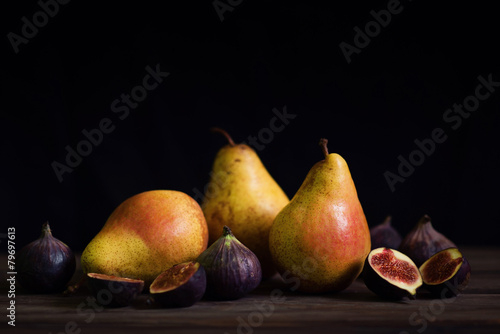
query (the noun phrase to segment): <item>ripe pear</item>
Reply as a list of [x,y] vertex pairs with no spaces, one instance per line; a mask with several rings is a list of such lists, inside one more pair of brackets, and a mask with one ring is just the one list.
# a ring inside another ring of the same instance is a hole
[[369,228],[347,164],[339,154],[328,154],[326,138],[319,141],[326,159],[315,164],[309,172],[300,188],[287,206],[277,215],[270,232],[270,252],[279,272],[287,283],[293,283],[290,289],[304,292],[317,293],[342,290],[349,286],[362,271],[365,259],[370,251],[371,247]]
[[119,205],[112,213],[102,229],[85,248],[81,258],[81,262],[84,273],[96,273],[144,280],[146,288],[161,273],[176,264],[193,260],[207,248],[208,238],[208,228],[202,211],[199,205],[193,198],[182,192],[169,190],[155,190],[145,192],[132,196]]
[[253,252],[261,262],[263,277],[269,277],[276,273],[269,251],[269,231],[274,219],[278,213],[290,200],[268,172],[254,150],[246,144],[235,144],[231,137],[222,129],[211,129],[225,135],[229,143],[220,149],[215,158],[211,175],[202,203],[202,208],[208,224],[210,244],[214,242],[220,237],[220,232],[226,224],[230,227],[235,237]]

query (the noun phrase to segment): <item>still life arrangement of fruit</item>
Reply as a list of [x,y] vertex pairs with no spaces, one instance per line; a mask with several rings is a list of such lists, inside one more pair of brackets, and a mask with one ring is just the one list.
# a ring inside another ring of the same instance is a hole
[[[425,290],[436,298],[448,298],[458,296],[467,286],[471,271],[469,263],[454,243],[433,228],[430,217],[425,214],[404,239],[391,225],[391,216],[379,225],[369,228],[346,161],[337,153],[329,153],[327,139],[321,139],[319,144],[325,158],[312,167],[291,201],[266,169],[254,150],[246,144],[236,144],[224,130],[213,129],[225,136],[228,142],[216,155],[208,187],[201,205],[185,193],[173,190],[151,190],[129,197],[113,211],[102,228],[86,247],[81,256],[81,265],[84,275],[80,283],[84,282],[96,298],[105,291],[110,298],[105,306],[114,307],[128,306],[141,293],[149,294],[148,303],[162,307],[189,307],[203,298],[214,301],[239,299],[256,289],[264,279],[276,276],[293,283],[293,289],[305,293],[323,293],[343,291],[358,278],[362,278],[368,289],[380,297],[389,300],[415,300],[418,291]],[[25,246],[19,254],[19,284],[31,293],[70,293],[79,286],[67,286],[75,271],[76,259],[70,248],[52,235],[49,225],[44,223],[40,238]]]

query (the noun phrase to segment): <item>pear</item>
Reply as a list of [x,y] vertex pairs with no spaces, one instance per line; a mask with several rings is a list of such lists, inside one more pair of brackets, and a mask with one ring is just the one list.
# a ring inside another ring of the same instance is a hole
[[143,280],[146,286],[150,285],[159,274],[176,264],[193,260],[208,247],[208,228],[202,211],[199,205],[193,198],[182,192],[170,190],[155,190],[141,193],[131,197],[119,205],[112,213],[101,230],[86,247],[81,258],[81,262],[84,273],[96,273]]
[[269,277],[276,273],[269,251],[269,231],[275,217],[284,206],[289,203],[289,199],[265,168],[255,151],[246,144],[235,144],[227,132],[215,127],[212,131],[222,133],[227,139],[229,143],[220,149],[215,158],[209,183],[206,188],[205,194],[202,203],[202,208],[208,224],[210,245],[220,237],[220,232],[226,225],[230,227],[235,237],[253,252],[261,262],[263,277]]
[[358,198],[356,189],[347,164],[339,154],[328,154],[327,139],[321,139],[320,143],[326,158],[312,167],[301,186],[288,205],[283,208],[274,221],[270,233],[270,250],[274,261],[285,282],[289,284],[292,290],[313,293],[318,293],[343,290],[353,282],[361,272],[366,258],[371,248],[370,233],[363,210]]

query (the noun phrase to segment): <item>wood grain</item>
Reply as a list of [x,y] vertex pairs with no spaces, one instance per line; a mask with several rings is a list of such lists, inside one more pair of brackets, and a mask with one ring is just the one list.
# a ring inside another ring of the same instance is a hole
[[[382,300],[369,291],[360,278],[340,294],[308,295],[287,291],[278,276],[262,283],[258,289],[245,298],[235,301],[217,302],[204,300],[189,308],[181,309],[165,309],[155,308],[147,304],[148,294],[143,294],[130,307],[114,309],[94,309],[87,304],[88,292],[85,288],[75,295],[68,297],[57,295],[32,295],[23,293],[19,286],[16,295],[16,328],[9,327],[5,316],[0,326],[2,332],[43,333],[135,333],[143,331],[149,333],[299,333],[493,333],[500,333],[500,248],[469,248],[461,249],[471,263],[472,271],[470,284],[466,291],[457,298],[446,300],[432,299],[425,292],[419,293],[417,300],[402,302],[390,302]],[[3,278],[1,285],[0,305],[5,309],[8,304],[6,277],[6,256],[0,257]]]

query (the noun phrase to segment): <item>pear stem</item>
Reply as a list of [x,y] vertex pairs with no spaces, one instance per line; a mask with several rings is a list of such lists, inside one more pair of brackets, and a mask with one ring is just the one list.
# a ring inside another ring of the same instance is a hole
[[214,127],[210,129],[213,132],[220,133],[224,135],[228,141],[230,145],[234,147],[236,145],[232,138],[231,137],[226,131],[222,129],[217,127]]
[[328,146],[327,148],[328,140],[324,138],[321,138],[319,142],[319,146],[321,146],[321,148],[325,157],[325,158],[329,155]]

